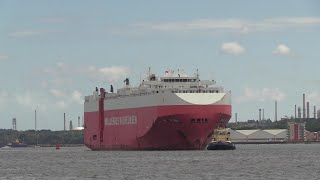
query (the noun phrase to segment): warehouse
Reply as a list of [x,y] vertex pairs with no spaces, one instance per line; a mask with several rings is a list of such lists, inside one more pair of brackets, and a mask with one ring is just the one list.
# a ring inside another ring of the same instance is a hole
[[287,130],[285,129],[281,129],[263,130],[259,129],[249,130],[235,130],[229,129],[228,132],[229,130],[231,136],[231,140],[236,143],[242,143],[240,142],[247,143],[266,143],[271,142],[269,143],[282,142],[287,141]]

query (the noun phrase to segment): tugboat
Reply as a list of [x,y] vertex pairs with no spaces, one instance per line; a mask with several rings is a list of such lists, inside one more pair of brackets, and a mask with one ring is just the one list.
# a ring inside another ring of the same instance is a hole
[[230,132],[225,128],[218,127],[220,128],[215,129],[213,134],[213,138],[211,142],[207,147],[207,150],[234,150],[236,149],[235,145],[231,142],[230,136]]
[[29,146],[23,142],[21,142],[17,139],[16,141],[8,144],[8,146],[15,148],[25,147]]

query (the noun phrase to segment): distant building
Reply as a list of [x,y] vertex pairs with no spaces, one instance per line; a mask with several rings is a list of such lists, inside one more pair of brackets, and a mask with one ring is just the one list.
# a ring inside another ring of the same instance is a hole
[[320,116],[320,109],[318,109],[317,112],[317,117],[319,120]]
[[300,142],[305,140],[305,123],[288,122],[288,141],[295,142]]
[[319,137],[320,133],[319,135],[320,132],[312,132],[306,131],[305,134],[305,140],[308,141],[319,141],[320,140]]
[[229,131],[231,135],[231,140],[232,142],[245,143],[263,143],[270,142],[268,143],[277,142],[282,142],[287,141],[287,129],[279,129],[263,130],[259,129],[247,130],[235,130],[229,129]]

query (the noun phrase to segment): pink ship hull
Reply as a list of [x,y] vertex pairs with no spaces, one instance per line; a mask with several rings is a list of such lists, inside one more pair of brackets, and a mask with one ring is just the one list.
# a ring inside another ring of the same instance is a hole
[[[93,150],[201,150],[205,148],[211,139],[212,132],[219,124],[224,125],[228,122],[231,117],[231,105],[220,105],[176,105],[136,108],[90,112],[84,112],[85,120],[84,141],[86,146]],[[117,121],[111,121],[111,125],[107,120],[116,117],[129,117],[134,116],[136,120],[129,123],[126,121],[122,124]]]

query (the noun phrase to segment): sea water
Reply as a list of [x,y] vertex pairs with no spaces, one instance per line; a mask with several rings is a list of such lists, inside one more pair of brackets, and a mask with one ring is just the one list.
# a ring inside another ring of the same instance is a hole
[[92,151],[84,147],[63,147],[59,150],[53,148],[22,148],[0,149],[0,179],[90,179],[150,179],[154,180],[159,179],[264,179],[320,179],[320,144],[281,144],[277,145],[236,145],[237,150],[221,151],[210,151],[206,150],[200,151]]

